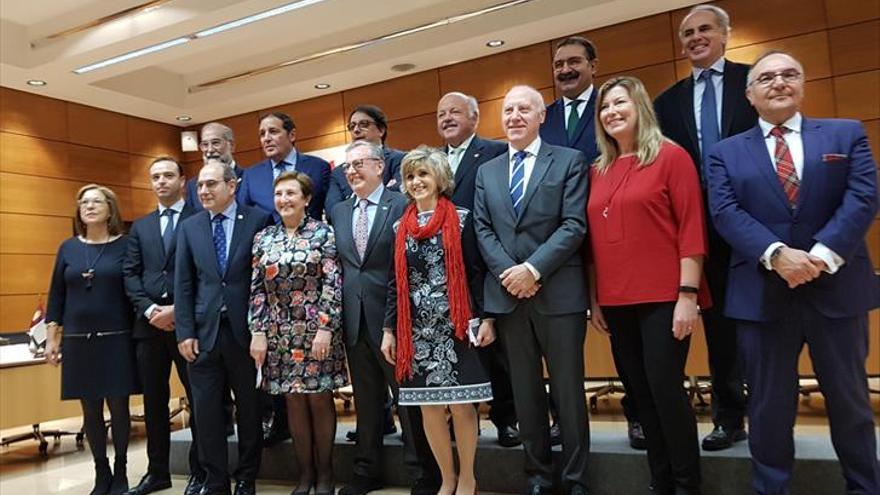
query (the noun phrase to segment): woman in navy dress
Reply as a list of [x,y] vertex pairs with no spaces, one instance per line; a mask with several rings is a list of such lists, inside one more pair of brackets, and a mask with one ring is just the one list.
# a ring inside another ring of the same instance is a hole
[[[77,208],[74,219],[75,236],[63,242],[56,256],[47,308],[48,336],[46,347],[46,360],[53,365],[62,364],[62,400],[77,399],[81,402],[85,432],[95,462],[96,480],[91,495],[120,494],[128,489],[126,465],[130,429],[129,396],[138,391],[134,352],[130,334],[133,321],[133,311],[125,292],[122,269],[126,248],[119,205],[115,194],[108,188],[90,183],[77,192]],[[104,402],[111,412],[111,425],[115,454],[114,468],[111,473],[106,451],[107,433],[104,422]]]
[[[399,388],[399,406],[421,406],[425,432],[442,475],[441,495],[469,495],[476,492],[474,461],[476,449],[478,417],[475,404],[493,399],[491,385],[475,347],[488,345],[496,338],[492,320],[480,321],[483,277],[477,269],[479,255],[470,211],[455,207],[450,199],[454,186],[452,173],[445,154],[437,150],[421,147],[405,155],[402,164],[403,190],[411,202],[396,225],[395,261],[382,347],[386,360],[395,365]],[[447,409],[451,412],[460,466],[459,474],[455,474],[449,429],[446,418]]]
[[300,476],[294,494],[308,494],[314,485],[316,495],[333,493],[332,454],[336,424],[336,413],[333,392],[349,383],[341,330],[341,274],[337,261],[334,235],[330,226],[306,215],[307,206],[312,194],[312,184],[307,174],[286,171],[275,180],[274,201],[282,222],[258,232],[253,243],[254,266],[252,279],[249,321],[252,334],[251,355],[263,370],[263,389],[274,395],[282,394],[286,397],[289,428],[293,437]]

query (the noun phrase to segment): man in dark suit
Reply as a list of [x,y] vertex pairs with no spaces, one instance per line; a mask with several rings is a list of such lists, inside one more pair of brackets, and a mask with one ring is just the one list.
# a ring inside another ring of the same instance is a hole
[[[237,165],[233,156],[235,145],[234,134],[231,128],[218,122],[211,122],[202,126],[199,146],[202,153],[203,161],[210,159],[218,159],[228,164],[234,170],[238,180],[240,182],[244,172],[243,168]],[[201,211],[203,208],[199,200],[197,188],[197,177],[192,177],[186,183],[186,203],[196,212]]]
[[235,199],[236,177],[232,169],[219,160],[209,159],[200,171],[198,184],[200,198],[205,210],[193,215],[182,223],[178,233],[174,287],[175,301],[175,325],[179,351],[188,362],[198,433],[200,462],[207,474],[201,495],[229,493],[227,449],[222,402],[227,386],[232,389],[235,399],[239,454],[235,495],[253,494],[261,457],[261,433],[259,397],[257,391],[255,361],[249,356],[250,335],[247,322],[251,275],[251,249],[254,235],[271,222],[271,217],[260,209],[238,204]]
[[[337,247],[343,274],[343,329],[357,412],[357,445],[351,482],[340,490],[340,495],[361,495],[382,487],[381,466],[385,397],[389,384],[397,392],[394,370],[385,360],[380,350],[388,291],[388,278],[393,258],[394,232],[392,226],[402,214],[408,202],[402,194],[387,190],[382,183],[384,165],[382,148],[367,141],[356,141],[347,148],[345,168],[347,179],[354,193],[353,197],[334,206],[330,214],[336,233]],[[408,455],[417,458],[412,495],[436,494],[440,486],[439,471],[425,436],[418,407],[401,407],[399,413]]]
[[[385,166],[383,174],[383,184],[390,190],[399,191],[401,179],[400,174],[401,161],[405,153],[384,145],[388,132],[387,118],[382,110],[374,105],[359,105],[350,113],[347,126],[352,142],[359,141],[366,141],[381,147]],[[328,216],[336,204],[351,197],[352,191],[342,167],[338,165],[331,174],[330,184],[325,202],[325,209]]]
[[[499,141],[483,139],[475,134],[479,121],[479,107],[475,98],[458,92],[446,93],[439,101],[437,109],[437,126],[453,172],[455,186],[452,198],[453,204],[473,211],[476,175],[480,165],[506,152],[507,145]],[[492,386],[493,399],[490,403],[489,417],[497,429],[499,444],[506,447],[512,447],[520,444],[508,363],[501,346],[497,344],[479,348],[481,358],[489,374]],[[485,272],[485,265],[480,268]]]
[[[144,417],[147,433],[148,470],[138,485],[128,490],[127,495],[143,495],[171,487],[169,471],[170,430],[169,426],[170,374],[173,363],[191,405],[193,400],[185,361],[178,351],[174,330],[174,263],[177,225],[193,213],[192,206],[184,201],[185,176],[179,163],[171,157],[161,157],[153,160],[149,170],[151,187],[158,201],[158,209],[135,221],[130,230],[127,256],[123,265],[126,292],[137,314],[132,333],[135,343],[137,363],[144,396]],[[190,427],[194,437],[189,452],[190,477],[185,490],[185,495],[193,495],[199,491],[205,475],[198,462],[196,423],[190,415]]]
[[[655,108],[663,133],[686,149],[691,156],[704,185],[706,176],[704,166],[709,149],[718,140],[740,133],[754,126],[758,116],[745,98],[746,78],[749,66],[725,60],[724,53],[730,28],[729,18],[725,11],[713,5],[697,5],[682,21],[679,34],[684,53],[689,59],[694,72],[656,97]],[[746,406],[742,376],[737,355],[735,322],[724,316],[724,305],[731,246],[709,224],[709,254],[704,264],[704,272],[715,306],[702,312],[712,383],[712,413],[714,430],[701,441],[703,449],[711,451],[729,448],[735,441],[745,440],[744,417]]]
[[598,62],[595,46],[588,39],[578,36],[572,36],[557,43],[553,63],[554,82],[557,92],[563,96],[547,106],[545,119],[540,129],[541,139],[548,144],[573,148],[583,152],[589,164],[599,155],[595,140],[595,94],[593,82]]
[[761,118],[749,131],[721,141],[710,152],[708,163],[711,214],[717,230],[732,246],[725,314],[737,321],[738,338],[749,390],[749,420],[754,490],[759,494],[787,494],[794,461],[793,427],[797,413],[798,357],[806,342],[826,403],[832,439],[846,482],[846,494],[880,494],[880,476],[874,422],[868,391],[865,363],[868,351],[868,311],[880,306],[880,279],[874,274],[864,238],[878,210],[877,166],[863,128],[858,121],[835,119],[808,119],[799,114],[804,92],[803,66],[788,54],[776,51],[758,57],[748,76],[747,96]]
[[548,408],[543,379],[543,362],[546,362],[553,398],[557,405],[563,441],[562,492],[576,495],[587,493],[587,461],[590,442],[583,385],[584,373],[584,346],[588,298],[581,248],[586,232],[585,208],[588,188],[588,164],[580,151],[546,144],[539,136],[539,125],[544,120],[545,110],[540,92],[526,86],[516,86],[506,94],[502,109],[502,124],[509,142],[509,151],[482,165],[477,172],[475,200],[475,226],[480,249],[489,271],[485,279],[484,303],[486,312],[496,315],[498,334],[510,363],[516,409],[526,460],[526,472],[529,478],[527,493],[535,495],[551,493],[553,476],[548,417]]
[[280,217],[274,207],[274,179],[286,171],[297,171],[307,174],[312,182],[313,194],[307,209],[308,214],[316,219],[322,219],[324,199],[327,193],[331,174],[329,163],[317,157],[300,153],[295,149],[296,129],[293,121],[286,113],[272,112],[261,117],[259,130],[261,145],[267,159],[246,169],[241,182],[240,202],[248,206],[256,206],[271,214],[276,223],[280,222]]

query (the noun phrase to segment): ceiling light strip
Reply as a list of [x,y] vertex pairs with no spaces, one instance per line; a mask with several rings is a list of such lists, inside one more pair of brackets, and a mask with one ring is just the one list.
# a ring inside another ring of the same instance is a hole
[[359,49],[398,38],[441,27],[528,3],[536,0],[512,0],[507,2],[475,11],[447,18],[426,24],[392,33],[379,37],[319,52],[301,57],[254,69],[211,81],[195,85],[189,88],[190,93],[196,92],[232,82],[247,79],[287,67],[326,57]]
[[[283,14],[325,1],[326,0],[298,0],[272,9],[193,33],[171,40],[147,47],[74,69],[73,73],[82,74],[169,48],[195,40],[207,37],[263,20]],[[137,9],[155,8],[155,6],[145,4]],[[159,3],[164,3],[171,0],[163,0]]]
[[129,15],[143,13],[155,9],[173,0],[153,0],[120,11],[56,33],[35,40],[30,43],[32,48],[39,48],[65,37],[103,25]]

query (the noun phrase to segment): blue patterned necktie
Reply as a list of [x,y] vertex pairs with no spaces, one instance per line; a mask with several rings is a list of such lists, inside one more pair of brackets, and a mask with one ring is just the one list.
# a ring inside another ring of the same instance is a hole
[[275,179],[283,173],[289,171],[291,166],[290,162],[285,161],[281,161],[274,166],[273,173],[273,178]]
[[715,71],[712,69],[707,69],[701,73],[699,77],[703,81],[704,87],[701,104],[700,128],[701,142],[701,178],[704,184],[706,180],[706,169],[710,148],[720,140],[720,133],[718,125],[718,121],[715,89],[712,77]]
[[163,216],[167,217],[166,225],[162,235],[163,245],[166,254],[169,253],[172,243],[173,236],[175,228],[174,221],[174,216],[177,212],[173,209],[169,208],[164,210],[162,214]]
[[524,193],[525,166],[524,165],[524,161],[528,153],[525,151],[518,151],[514,156],[513,170],[511,176],[509,191],[513,206],[517,216],[520,214],[520,209]]
[[227,259],[226,258],[226,234],[223,225],[223,221],[227,218],[222,214],[217,214],[212,220],[214,224],[213,229],[213,242],[221,274],[225,273]]

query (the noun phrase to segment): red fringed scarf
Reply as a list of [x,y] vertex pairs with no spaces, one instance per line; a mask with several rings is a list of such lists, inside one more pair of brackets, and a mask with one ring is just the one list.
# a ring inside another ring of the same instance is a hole
[[450,310],[456,338],[464,341],[471,316],[469,291],[462,252],[459,217],[455,207],[448,198],[440,196],[435,211],[428,223],[422,227],[418,226],[417,209],[413,203],[408,206],[401,219],[395,242],[395,261],[397,296],[397,356],[395,373],[398,382],[412,377],[412,365],[413,351],[410,303],[410,293],[408,279],[408,265],[406,255],[406,238],[411,237],[417,240],[427,240],[442,231],[442,236]]

